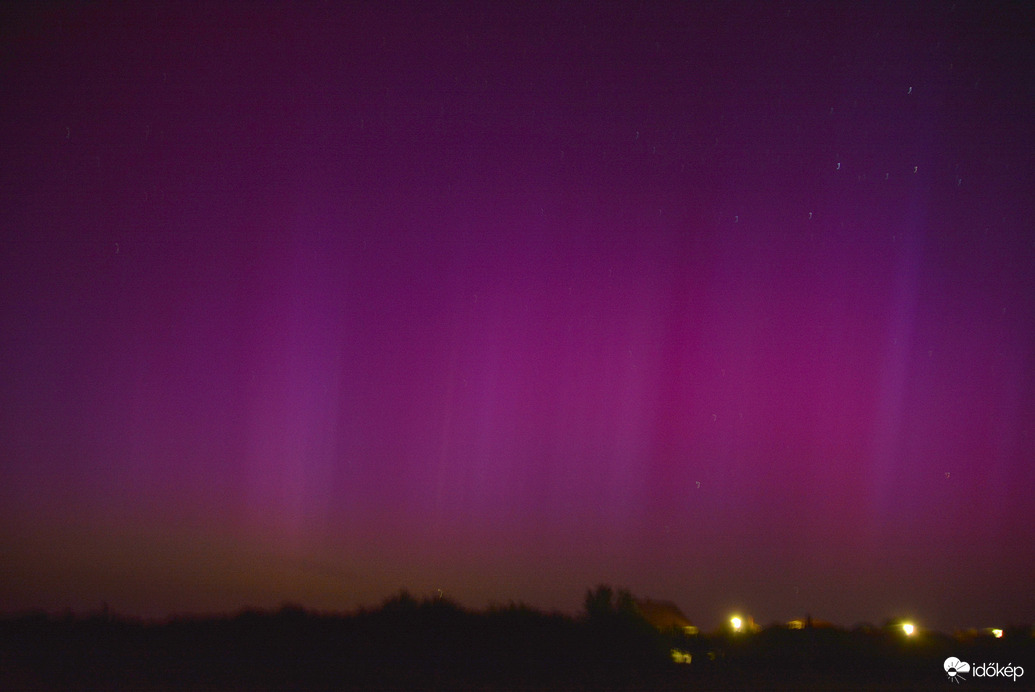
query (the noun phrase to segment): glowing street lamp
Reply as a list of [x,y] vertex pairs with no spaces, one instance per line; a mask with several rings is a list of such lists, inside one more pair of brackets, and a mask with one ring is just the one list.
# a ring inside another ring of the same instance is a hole
[[741,631],[743,624],[743,620],[739,617],[735,616],[730,619],[730,623],[734,631],[737,632]]
[[913,624],[909,623],[902,623],[902,629],[906,636],[911,636],[915,633],[915,628]]
[[998,639],[1003,637],[1003,630],[998,628],[992,628],[991,632],[993,636],[994,637]]

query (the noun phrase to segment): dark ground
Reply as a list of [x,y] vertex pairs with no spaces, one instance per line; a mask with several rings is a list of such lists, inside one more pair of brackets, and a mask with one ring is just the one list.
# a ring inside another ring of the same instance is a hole
[[[1002,640],[978,636],[966,641],[929,632],[908,639],[893,629],[769,628],[753,634],[717,634],[694,636],[658,632],[634,615],[617,610],[574,618],[513,605],[480,612],[468,611],[447,600],[416,600],[403,593],[375,610],[343,615],[320,615],[289,605],[276,612],[245,611],[234,616],[147,622],[101,614],[84,617],[27,614],[0,619],[0,690],[144,690],[148,691],[353,690],[749,690],[942,690],[954,688],[941,665],[947,657],[1024,666],[1025,674],[1019,680],[966,678],[967,689],[1031,689],[1035,644],[1030,628],[1009,631]],[[689,666],[672,663],[672,648],[691,654]]]

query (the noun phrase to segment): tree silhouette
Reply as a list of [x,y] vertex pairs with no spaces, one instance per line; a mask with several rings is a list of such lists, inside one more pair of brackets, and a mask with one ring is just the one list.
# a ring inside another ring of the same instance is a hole
[[609,585],[601,584],[596,587],[587,591],[584,601],[584,605],[587,616],[591,618],[622,616],[641,620],[641,615],[635,599],[629,590],[624,588],[616,590]]
[[613,602],[614,592],[610,586],[601,584],[596,587],[587,591],[584,601],[585,610],[587,615],[591,618],[597,618],[613,614],[615,610]]

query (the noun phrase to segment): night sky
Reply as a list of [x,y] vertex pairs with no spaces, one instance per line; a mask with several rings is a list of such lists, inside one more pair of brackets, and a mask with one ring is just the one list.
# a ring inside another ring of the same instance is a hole
[[587,588],[603,581],[678,604],[695,623],[711,629],[735,609],[765,623],[810,615],[845,625],[900,616],[943,630],[1035,621],[1035,11],[1030,3],[397,3],[4,4],[0,28],[0,609],[112,610],[153,617],[295,603],[327,611],[372,606],[401,589],[449,596],[474,609],[512,600],[575,613]]

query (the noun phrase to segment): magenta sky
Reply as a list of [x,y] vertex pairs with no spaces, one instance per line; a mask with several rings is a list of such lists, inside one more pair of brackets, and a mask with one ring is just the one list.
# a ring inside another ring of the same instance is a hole
[[587,587],[602,581],[675,602],[706,628],[736,607],[765,623],[810,614],[847,625],[905,614],[937,629],[1035,620],[1035,230],[1033,226],[1034,20],[1030,4],[847,5],[806,3],[565,5],[503,10],[424,2],[328,7],[29,5],[5,8],[0,35],[0,353],[0,610],[101,606],[148,615],[281,604],[340,609],[374,604],[399,588],[448,594],[473,608],[511,599],[575,612]]

